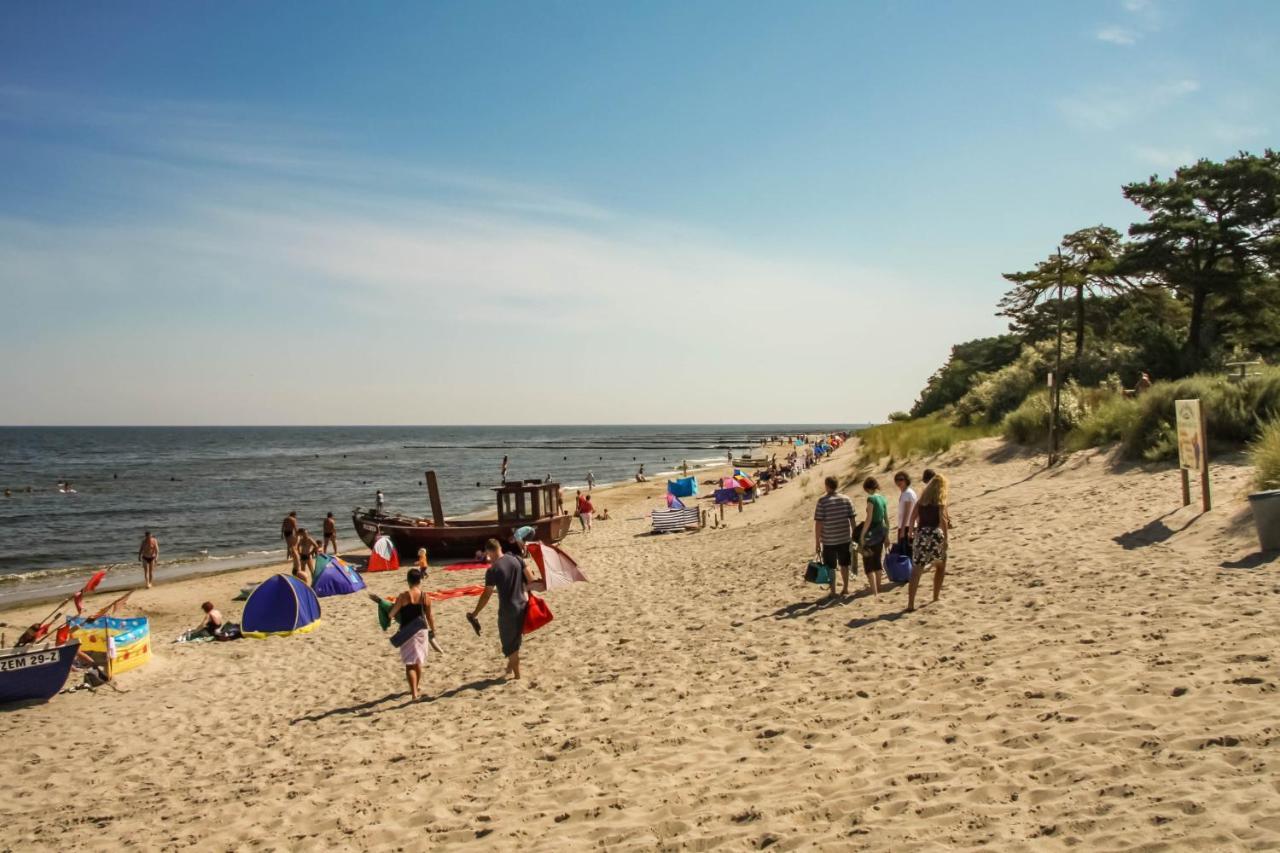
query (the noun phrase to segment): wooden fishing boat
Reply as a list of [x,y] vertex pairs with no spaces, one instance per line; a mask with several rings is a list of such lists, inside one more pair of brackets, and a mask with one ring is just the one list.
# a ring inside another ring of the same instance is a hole
[[27,645],[0,651],[0,704],[27,701],[46,701],[58,693],[65,684],[80,645],[77,640],[59,646],[51,643]]
[[767,457],[754,457],[749,454],[741,458],[736,458],[732,460],[734,467],[741,468],[757,468],[768,467],[772,462],[771,458]]
[[534,528],[533,540],[554,544],[563,539],[570,529],[572,518],[565,510],[559,484],[551,481],[528,481],[507,483],[494,489],[497,505],[497,517],[477,519],[445,519],[435,473],[427,470],[426,481],[432,514],[430,518],[383,512],[356,507],[352,514],[357,535],[370,548],[380,532],[389,537],[404,561],[412,561],[419,548],[426,548],[431,557],[472,557],[490,537],[504,542],[516,529],[527,526]]

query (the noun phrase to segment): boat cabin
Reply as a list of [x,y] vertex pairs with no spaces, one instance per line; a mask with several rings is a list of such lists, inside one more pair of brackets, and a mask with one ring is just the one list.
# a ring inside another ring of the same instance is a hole
[[510,482],[494,488],[497,498],[498,522],[504,525],[520,526],[537,520],[560,515],[564,513],[560,484],[549,481],[527,480],[522,482]]

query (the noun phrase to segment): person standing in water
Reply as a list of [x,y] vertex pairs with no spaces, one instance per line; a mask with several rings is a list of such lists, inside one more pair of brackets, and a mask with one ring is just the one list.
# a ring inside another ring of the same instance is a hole
[[149,531],[145,531],[139,549],[138,558],[143,567],[145,585],[148,589],[152,588],[154,581],[154,569],[160,553],[157,538]]
[[934,569],[933,602],[939,601],[947,564],[950,520],[948,509],[949,491],[947,478],[930,470],[926,470],[923,475],[925,486],[915,506],[913,517],[915,536],[913,547],[913,571],[909,585],[908,612],[914,611],[916,593],[922,573],[929,568]]
[[485,574],[485,588],[472,612],[467,616],[474,630],[479,634],[478,616],[493,595],[497,593],[499,602],[498,619],[498,630],[503,654],[507,661],[506,674],[516,680],[520,679],[520,653],[524,620],[528,602],[527,585],[535,579],[521,558],[503,552],[502,545],[495,539],[489,539],[485,546],[485,555],[491,563]]
[[383,492],[380,489],[376,491],[375,498],[375,511],[380,514],[384,511],[385,499]]
[[507,476],[509,464],[509,457],[504,454],[501,464],[500,477],[501,475],[501,482],[505,484],[507,480]]
[[323,524],[323,541],[322,552],[328,554],[338,554],[338,546],[336,536],[336,523],[333,513],[329,512],[326,517]]
[[595,483],[595,479],[592,472],[589,470],[586,476],[586,483],[589,491],[593,490]]

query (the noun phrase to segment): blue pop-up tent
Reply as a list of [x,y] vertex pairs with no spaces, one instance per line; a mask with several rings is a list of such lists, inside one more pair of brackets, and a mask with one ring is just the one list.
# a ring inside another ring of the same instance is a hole
[[667,483],[667,492],[678,498],[697,496],[697,483],[695,477],[685,477],[673,481],[669,480]]
[[284,636],[311,631],[320,624],[320,606],[315,593],[301,580],[291,575],[277,574],[261,584],[251,593],[243,608],[241,620],[243,635],[262,639],[272,635]]
[[365,589],[366,585],[361,576],[350,566],[336,556],[321,554],[316,556],[316,570],[313,578],[312,587],[317,597],[349,594]]

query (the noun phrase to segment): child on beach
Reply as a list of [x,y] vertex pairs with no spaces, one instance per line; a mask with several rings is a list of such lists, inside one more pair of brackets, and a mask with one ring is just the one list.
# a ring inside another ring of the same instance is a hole
[[950,519],[947,507],[949,497],[948,480],[943,476],[928,468],[923,475],[925,487],[916,503],[912,517],[915,534],[913,546],[913,560],[914,568],[909,585],[908,613],[914,610],[915,597],[921,574],[927,569],[932,568],[934,572],[933,591],[933,602],[939,601],[946,569]]

